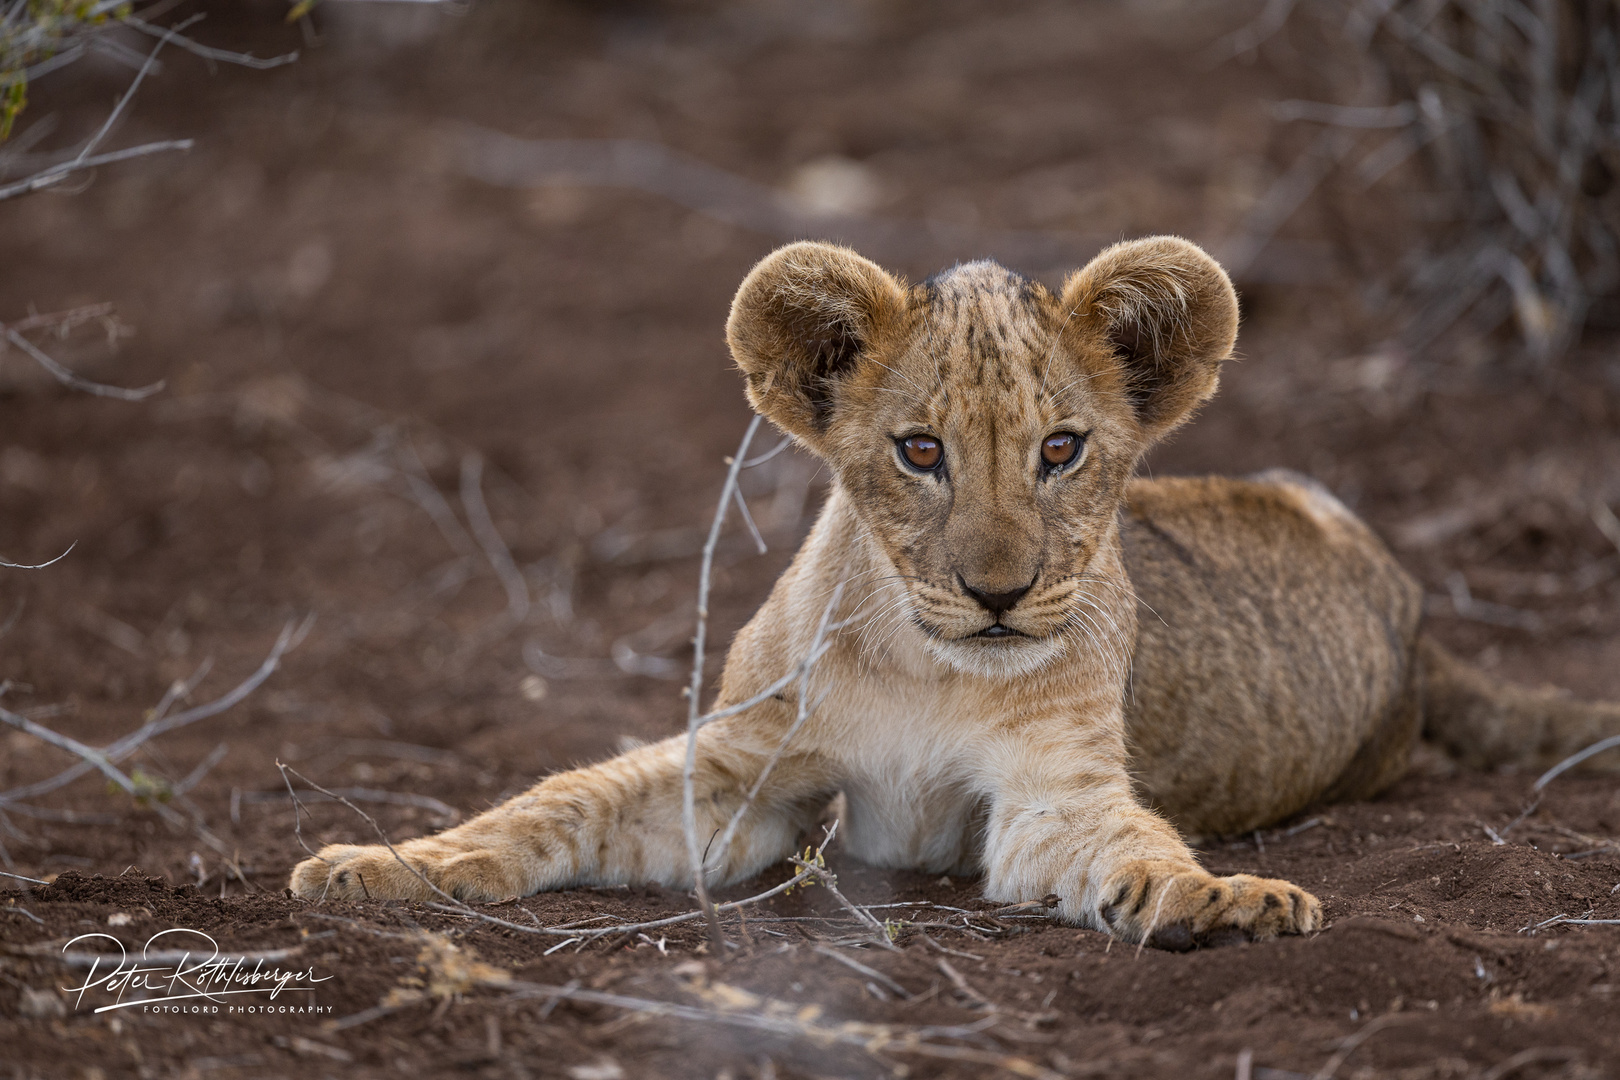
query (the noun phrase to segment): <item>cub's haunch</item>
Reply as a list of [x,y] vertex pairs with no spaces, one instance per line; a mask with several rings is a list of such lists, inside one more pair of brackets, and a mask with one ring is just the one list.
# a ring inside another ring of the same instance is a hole
[[[1257,829],[1321,800],[1370,797],[1398,777],[1421,730],[1473,764],[1550,761],[1620,728],[1620,708],[1503,686],[1466,667],[1419,634],[1422,592],[1362,522],[1312,480],[1281,473],[1246,479],[1131,479],[1142,454],[1212,395],[1237,333],[1237,299],[1224,271],[1192,243],[1158,237],[1112,246],[1053,292],[987,261],[964,264],[910,287],[850,250],[821,243],[790,244],[762,260],[741,284],[726,330],[752,406],[828,464],[834,484],[815,527],[767,600],[731,645],[715,708],[745,702],[793,670],[811,651],[831,597],[839,630],[809,679],[815,708],[774,766],[730,845],[705,867],[715,883],[743,878],[779,861],[836,796],[847,849],[870,864],[982,875],[987,899],[1013,902],[1057,893],[1062,920],[1165,947],[1306,932],[1322,925],[1319,901],[1287,881],[1205,873],[1179,833],[1228,834]],[[578,885],[692,882],[681,818],[685,735],[557,776],[454,829],[398,845],[399,854],[438,888],[465,900],[489,900]],[[798,717],[797,684],[751,709],[703,727],[697,741],[696,802],[700,837],[723,830]],[[433,891],[382,846],[333,845],[295,867],[290,886],[305,897],[430,899]]]

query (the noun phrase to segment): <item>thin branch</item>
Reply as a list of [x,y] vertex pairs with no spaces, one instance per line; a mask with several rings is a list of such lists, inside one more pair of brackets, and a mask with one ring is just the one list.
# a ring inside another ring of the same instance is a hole
[[1255,20],[1218,41],[1209,49],[1204,59],[1206,65],[1212,67],[1257,49],[1280,30],[1286,22],[1297,0],[1268,0],[1266,6]]
[[1410,1013],[1391,1013],[1371,1020],[1362,1028],[1347,1038],[1336,1052],[1311,1079],[1314,1080],[1333,1080],[1338,1070],[1356,1049],[1371,1037],[1390,1025],[1416,1018]]
[[204,14],[199,13],[164,31],[144,63],[102,126],[89,141],[74,160],[73,164],[78,165],[88,158],[103,139],[107,136],[134,96],[139,87],[155,63],[159,53],[165,45],[174,40],[184,30],[202,19]]
[[522,625],[527,619],[531,604],[526,582],[491,517],[483,497],[481,485],[483,465],[482,456],[469,452],[462,459],[460,496],[470,527],[507,594],[509,616],[514,625]]
[[738,510],[756,546],[758,554],[763,555],[768,552],[768,548],[741,492],[740,487],[733,488],[733,493]]
[[183,795],[196,787],[209,772],[223,760],[229,750],[229,743],[221,742],[208,756],[198,763],[189,774],[173,787],[174,795]]
[[715,948],[722,951],[724,937],[709,898],[696,822],[695,785],[697,738],[701,719],[700,705],[702,692],[710,592],[714,555],[747,450],[763,419],[757,413],[752,419],[730,464],[703,551],[696,608],[697,620],[693,643],[692,675],[688,690],[688,728],[683,780],[682,822],[689,862],[700,908],[704,912]]
[[438,488],[432,482],[409,436],[395,446],[395,456],[404,466],[393,471],[405,483],[408,496],[431,518],[451,547],[460,555],[470,557],[475,555],[477,547]]
[[1620,734],[1601,740],[1572,755],[1551,768],[1538,779],[1533,786],[1532,791],[1539,793],[1554,779],[1566,771],[1594,756],[1613,748],[1620,747]]
[[0,707],[0,721],[10,725],[47,743],[74,755],[99,771],[109,780],[134,798],[138,795],[137,787],[133,780],[109,761],[103,752],[43,726],[25,717]]
[[76,540],[60,555],[41,564],[17,564],[0,560],[0,568],[34,570],[46,568],[64,559],[73,549],[76,545]]
[[[437,799],[417,793],[398,792],[360,787],[338,788],[331,794],[338,799],[350,799],[355,801],[405,806],[429,810],[453,823],[460,820],[461,814],[454,808]],[[280,792],[243,792],[240,797],[248,803],[258,803],[281,800],[287,796]]]
[[999,1011],[996,1003],[972,986],[960,972],[946,960],[940,958],[937,962],[937,967],[949,979],[959,992],[979,1006],[994,1012]]
[[[705,918],[705,912],[695,911],[634,924],[621,924],[599,929],[589,928],[581,929],[526,926],[498,919],[461,904],[453,907],[426,901],[425,906],[436,909],[466,915],[507,928],[548,935],[577,935],[595,938],[626,934],[670,926]],[[812,881],[817,875],[810,871],[801,871],[789,879],[767,890],[749,897],[715,905],[713,911],[722,914],[767,900]],[[830,832],[817,852],[818,858],[836,830],[836,822],[834,830]]]
[[98,319],[109,322],[115,308],[114,304],[105,302],[57,312],[32,315],[8,324],[12,329],[25,333],[43,329],[53,329],[60,335],[68,332],[82,323]]
[[153,709],[148,721],[158,721],[167,716],[176,701],[187,700],[213,667],[213,657],[206,657],[189,679],[172,681],[157,705]]
[[[276,671],[284,654],[299,644],[314,622],[312,614],[301,623],[287,622],[267,657],[251,675],[226,694],[215,700],[166,718],[161,711],[155,711],[154,716],[134,732],[97,751],[109,763],[118,763],[151,738],[213,716],[230,708],[248,696]],[[49,779],[0,792],[0,807],[10,808],[12,803],[56,790],[90,771],[93,765],[87,760]]]
[[[31,357],[62,384],[68,387],[98,396],[109,397],[127,401],[140,401],[160,391],[167,385],[162,380],[144,387],[133,389],[121,388],[84,379],[56,361],[29,341],[20,333],[10,326],[0,327],[9,342]],[[0,199],[8,198],[8,188],[0,188]]]
[[1492,839],[1494,844],[1500,846],[1506,843],[1505,838],[1511,831],[1526,820],[1538,809],[1541,802],[1541,795],[1539,787],[1534,789],[1534,797],[1525,805],[1517,816],[1498,832],[1486,828],[1486,832]]
[[26,596],[20,598],[10,614],[0,625],[0,638],[10,632],[20,621],[26,605]]
[[[189,139],[160,141],[97,156],[94,151],[111,131],[147,75],[156,68],[156,56],[168,43],[210,61],[220,61],[262,71],[298,60],[298,52],[262,59],[248,54],[207,47],[186,37],[182,32],[203,18],[204,14],[197,14],[168,29],[160,28],[132,15],[124,15],[114,21],[160,40],[141,63],[136,75],[102,126],[73,159],[51,166],[20,182],[0,188],[0,201],[41,190],[56,185],[69,175],[104,165],[174,150],[188,150],[195,144]],[[86,53],[86,41],[75,42],[23,73],[25,79],[34,80],[52,70],[73,63]],[[132,60],[140,57],[111,39],[90,37],[88,44],[119,58]]]
[[[0,721],[15,727],[47,743],[72,754],[99,771],[137,803],[144,803],[172,826],[184,828],[189,824],[191,832],[222,856],[230,857],[230,849],[207,826],[195,810],[190,821],[164,802],[161,796],[148,785],[140,785],[109,761],[106,753],[43,726],[27,718],[0,707]],[[7,810],[37,816],[36,808],[9,801],[0,804]],[[245,888],[247,883],[239,868],[232,865]]]
[[1271,186],[1250,211],[1238,235],[1221,246],[1220,259],[1234,276],[1247,271],[1286,223],[1328,176],[1350,148],[1352,137],[1342,130],[1330,128],[1321,133]]
[[265,70],[296,62],[301,54],[297,50],[274,57],[258,58],[249,53],[236,52],[205,46],[191,39],[162,29],[133,16],[127,16],[121,20],[122,24],[154,37],[167,37],[175,46],[207,60],[223,62],[253,70]]
[[[743,817],[752,806],[769,776],[785,753],[790,743],[807,721],[813,710],[809,700],[810,696],[808,679],[811,668],[830,647],[825,641],[831,617],[840,601],[846,582],[840,582],[825,608],[812,644],[810,654],[793,672],[800,682],[796,717],[770,757],[764,764],[742,803],[733,814],[716,846],[712,864],[716,868],[723,867],[736,831]],[[766,697],[773,696],[776,691],[772,690]],[[766,698],[755,695],[761,702]]]
[[776,457],[794,444],[794,437],[788,434],[777,445],[770,450],[754,458],[746,460],[742,463],[742,469],[750,469],[762,465]]
[[1604,501],[1594,501],[1591,511],[1591,515],[1595,524],[1607,539],[1620,551],[1620,520]]
[[161,33],[161,37],[101,127],[72,160],[50,167],[27,179],[0,189],[0,201],[55,185],[69,175],[98,165],[169,150],[188,149],[193,145],[191,139],[153,143],[105,155],[94,155],[94,151],[110,132],[155,64],[157,56],[165,44],[179,39],[180,32],[204,17],[198,14]]
[[914,995],[892,978],[836,950],[823,945],[815,945],[812,950],[818,954],[825,956],[892,990],[904,999],[908,999]]
[[516,995],[605,1005],[633,1012],[691,1022],[709,1022],[810,1041],[819,1046],[838,1044],[857,1048],[873,1055],[884,1053],[907,1054],[992,1067],[1033,1080],[1059,1080],[1060,1075],[1031,1061],[1001,1052],[932,1041],[940,1038],[982,1038],[980,1025],[951,1027],[911,1027],[849,1021],[821,1023],[785,1002],[775,1002],[732,988],[725,1000],[753,1000],[761,1007],[760,1011],[698,1007],[651,999],[631,997],[576,987],[514,982],[508,986]]
[[815,877],[818,883],[827,889],[837,902],[871,932],[874,943],[889,951],[897,952],[901,951],[890,938],[887,927],[864,909],[848,900],[837,887],[837,876],[827,869],[819,858],[812,862],[794,856],[787,861]]

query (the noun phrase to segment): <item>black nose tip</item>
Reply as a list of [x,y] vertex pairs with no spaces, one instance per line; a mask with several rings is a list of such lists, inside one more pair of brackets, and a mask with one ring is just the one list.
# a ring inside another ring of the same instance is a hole
[[993,614],[999,616],[1012,608],[1030,590],[1034,580],[1024,586],[1009,591],[999,592],[988,592],[976,589],[959,576],[959,581],[964,591],[988,611]]

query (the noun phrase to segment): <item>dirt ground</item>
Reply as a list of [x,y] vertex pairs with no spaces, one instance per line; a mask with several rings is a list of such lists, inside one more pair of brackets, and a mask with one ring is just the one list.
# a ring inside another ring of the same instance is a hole
[[[730,295],[753,260],[806,227],[769,209],[778,190],[849,213],[826,228],[910,276],[989,252],[1051,282],[1111,238],[1171,230],[1229,252],[1299,135],[1272,122],[1267,103],[1321,90],[1286,48],[1212,65],[1208,47],[1256,13],[1254,4],[782,2],[596,5],[484,0],[469,7],[331,3],[316,11],[321,40],[307,43],[274,3],[214,4],[199,39],[263,54],[302,47],[297,65],[259,73],[173,54],[137,99],[116,143],[194,136],[196,149],[105,169],[81,189],[0,203],[0,321],[109,301],[117,319],[33,340],[91,378],[166,389],[136,404],[62,390],[15,349],[0,355],[0,559],[33,563],[73,550],[49,569],[0,571],[0,670],[6,708],[98,747],[137,728],[174,682],[209,668],[177,709],[213,700],[248,677],[289,622],[315,621],[271,678],[234,708],[149,741],[123,768],[172,794],[166,816],[89,776],[0,816],[5,870],[52,883],[6,890],[0,910],[0,1067],[19,1077],[187,1076],[792,1077],[1040,1075],[1143,1077],[1591,1077],[1620,1075],[1620,925],[1537,925],[1558,916],[1620,919],[1620,789],[1612,777],[1564,775],[1520,822],[1533,777],[1460,772],[1432,753],[1380,800],[1316,809],[1274,830],[1205,848],[1209,868],[1290,877],[1323,898],[1330,928],[1311,937],[1177,955],[1110,947],[1101,934],[983,910],[974,883],[875,871],[829,853],[851,900],[892,906],[899,951],[868,945],[823,888],[800,890],[731,915],[718,953],[697,924],[568,943],[410,904],[306,904],[283,891],[300,846],[277,760],[352,799],[398,840],[491,806],[544,773],[679,730],[700,538],[748,413],[720,337]],[[1314,473],[1369,519],[1431,592],[1431,630],[1462,655],[1509,677],[1620,699],[1620,554],[1596,522],[1620,501],[1620,342],[1596,335],[1556,371],[1510,370],[1485,339],[1438,359],[1389,347],[1391,310],[1345,230],[1388,228],[1390,197],[1374,191],[1356,208],[1313,202],[1240,276],[1246,328],[1219,399],[1149,463],[1153,472],[1246,472],[1279,465]],[[132,949],[175,927],[326,981],[279,998],[320,1012],[93,1012],[112,991],[61,992],[86,975],[58,959],[68,938],[106,933]],[[612,137],[662,143],[766,195],[747,223],[685,194],[589,183],[491,182],[470,163],[478,131],[530,139]],[[761,557],[735,522],[720,550],[714,633],[723,642],[756,607],[810,524],[825,483],[810,460],[788,453],[749,475],[745,491],[771,550]],[[692,910],[680,892],[626,888],[539,895],[487,910],[516,924],[636,921]],[[29,117],[57,116],[60,147],[94,128],[130,74],[111,62],[37,89]],[[533,600],[522,621],[467,518],[464,467],[477,453],[489,512]],[[18,730],[0,736],[0,790],[50,778],[74,759]],[[306,841],[369,840],[357,814],[306,792]],[[545,993],[560,987],[708,1010],[686,1017]],[[742,1016],[771,1016],[810,1035],[743,1027]],[[744,897],[790,876],[786,866],[727,894]]]

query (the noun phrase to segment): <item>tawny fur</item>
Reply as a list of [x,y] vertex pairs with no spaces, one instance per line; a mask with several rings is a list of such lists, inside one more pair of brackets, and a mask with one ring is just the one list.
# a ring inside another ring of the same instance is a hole
[[[1230,834],[1269,824],[1322,799],[1367,797],[1399,777],[1427,711],[1460,749],[1484,726],[1499,748],[1533,727],[1542,757],[1590,734],[1620,729],[1620,709],[1570,705],[1556,718],[1536,695],[1504,696],[1418,637],[1422,593],[1365,526],[1324,490],[1305,478],[1131,480],[1142,453],[1212,394],[1237,334],[1237,301],[1224,271],[1191,243],[1162,237],[1111,247],[1054,293],[988,262],[966,264],[909,288],[852,251],[823,244],[793,244],[764,259],[741,285],[726,331],[753,406],[831,465],[834,486],[810,537],[729,652],[716,707],[746,700],[793,669],[810,650],[832,596],[842,628],[810,679],[814,711],[768,779],[712,880],[735,881],[781,860],[834,796],[842,794],[843,836],[853,854],[875,865],[982,873],[987,898],[1012,902],[1057,893],[1063,920],[1166,946],[1309,931],[1321,924],[1317,899],[1286,881],[1207,874],[1178,832]],[[488,900],[570,886],[692,880],[680,824],[684,735],[558,776],[457,828],[398,847],[439,888],[464,899]],[[700,732],[696,789],[700,836],[722,830],[797,716],[797,688]],[[294,869],[291,886],[303,896],[428,898],[430,890],[381,847],[334,845]],[[897,444],[923,432],[942,441],[945,464],[933,473],[907,467]],[[1058,431],[1084,436],[1083,452],[1059,471],[1042,465],[1041,440]],[[974,596],[1027,591],[999,615]],[[996,621],[1017,634],[982,636]]]

